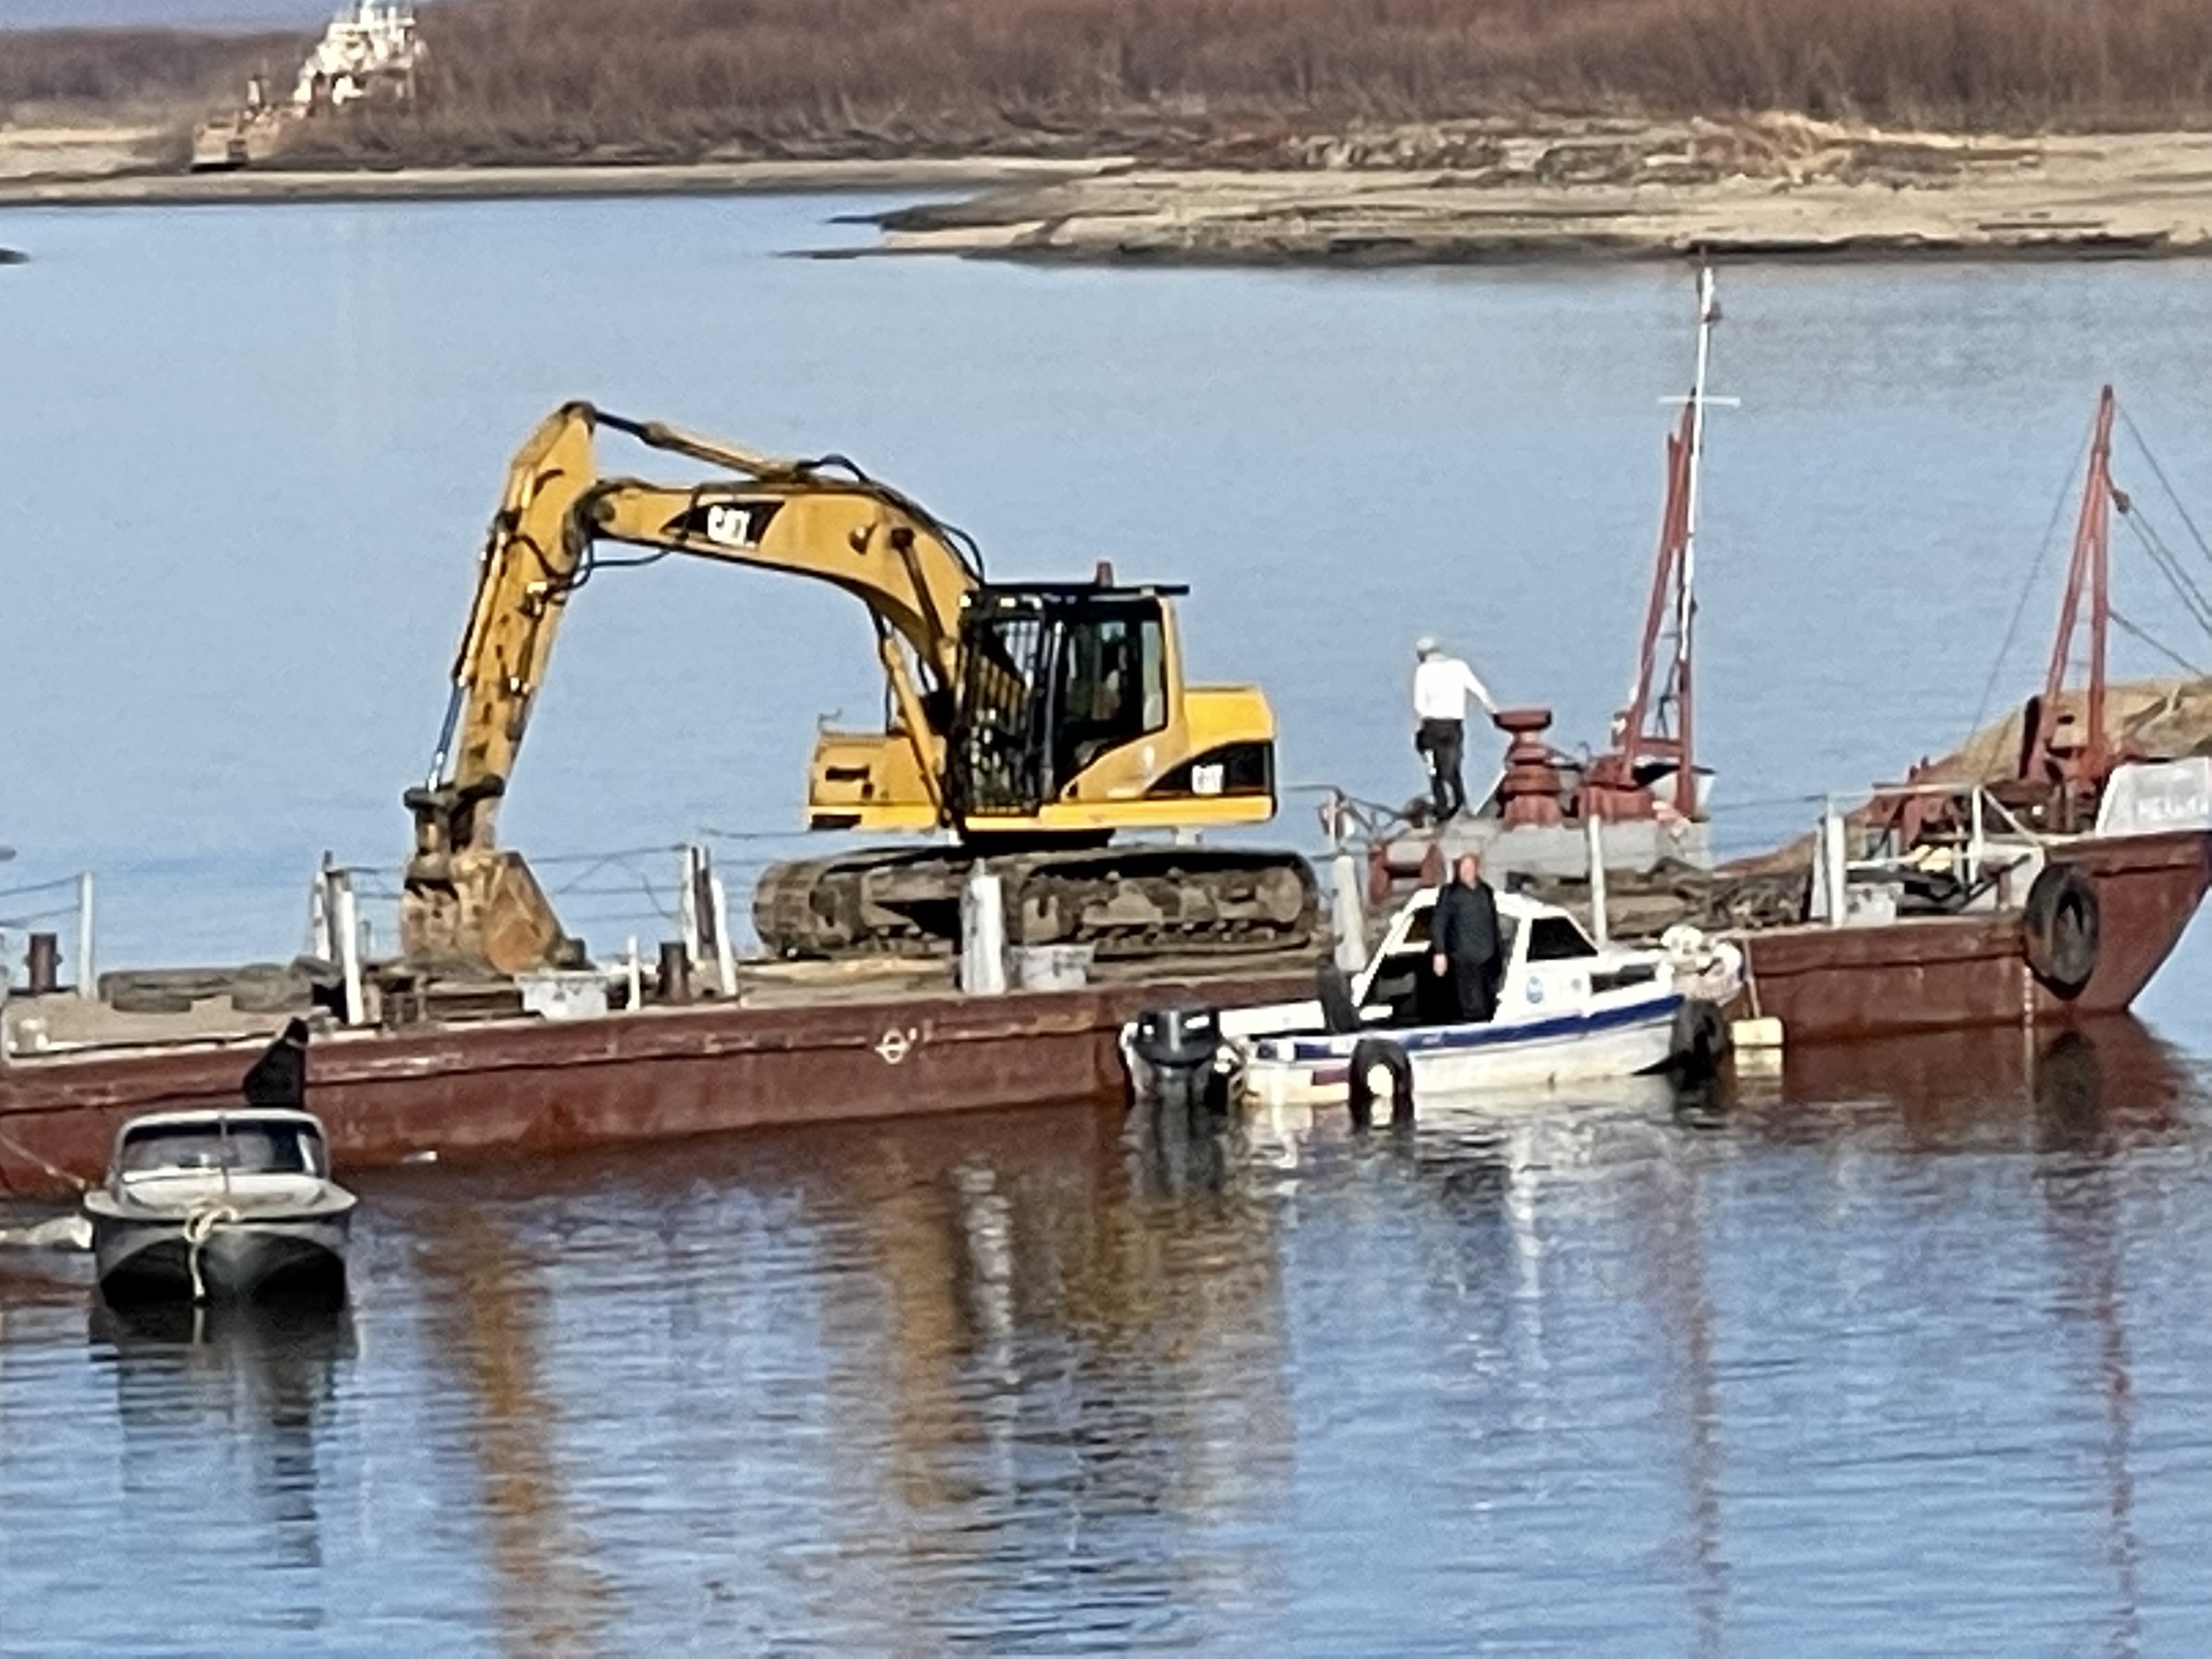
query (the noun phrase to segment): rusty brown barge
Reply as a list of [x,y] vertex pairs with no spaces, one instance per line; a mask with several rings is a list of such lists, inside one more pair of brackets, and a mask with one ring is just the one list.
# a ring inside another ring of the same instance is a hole
[[[2181,713],[2202,683],[2121,689],[2108,684],[2112,517],[2137,510],[2112,477],[2115,393],[2106,386],[2099,400],[2059,618],[2043,686],[2016,715],[1948,762],[1915,767],[1902,784],[1882,787],[1856,813],[1826,812],[1810,848],[1808,902],[1819,924],[1742,930],[1753,995],[1797,1038],[1816,1039],[1988,1024],[2059,1024],[2126,1011],[2173,950],[2212,884],[2212,762]],[[2068,684],[2078,644],[2087,659],[2080,685]]]
[[[611,1012],[596,1018],[438,1024],[319,1037],[310,1048],[310,1098],[344,1167],[501,1155],[558,1153],[629,1142],[775,1125],[886,1117],[1096,1097],[1120,1087],[1115,1036],[1121,1024],[1166,995],[1259,1000],[1304,992],[1311,974],[1169,979],[981,997],[941,989],[770,1006],[710,1003]],[[118,1124],[138,1111],[235,1103],[241,1074],[266,1038],[258,1033],[228,1042],[21,1058],[0,1070],[0,1195],[52,1199],[100,1175]]]

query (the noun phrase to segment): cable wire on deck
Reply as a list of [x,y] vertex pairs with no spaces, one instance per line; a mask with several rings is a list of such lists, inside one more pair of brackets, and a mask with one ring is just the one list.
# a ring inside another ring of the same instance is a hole
[[2158,568],[2200,629],[2212,638],[2212,603],[2181,565],[2179,558],[2149,525],[2142,520],[2140,514],[2130,513],[2124,516],[2154,564]]
[[2205,672],[2151,635],[2117,610],[2110,610],[2109,614],[2112,621],[2134,637],[2165,657],[2193,678],[2203,678]]
[[2072,478],[2080,472],[2094,438],[2095,422],[2093,419],[2055,501],[2034,562],[2021,587],[2007,632],[1989,675],[1968,733],[1969,739],[1982,730],[1999,680],[2015,641],[2028,605],[2050,554],[2063,511],[2072,489]]
[[77,906],[72,904],[46,910],[0,917],[0,928],[26,930],[37,922],[58,921],[77,915]]
[[7,889],[0,889],[0,899],[7,899],[44,892],[73,889],[78,885],[80,877],[70,876],[43,882],[22,884]]
[[735,830],[702,825],[696,832],[704,838],[736,842],[802,842],[819,840],[823,832],[805,830]]
[[613,860],[678,854],[684,849],[679,842],[623,848],[603,852],[580,852],[531,857],[530,861],[533,867],[544,868],[568,865],[593,863]]
[[2199,550],[2212,563],[2212,547],[2196,525],[2185,503],[2144,437],[2124,406],[2118,406],[2120,419],[2189,531]]

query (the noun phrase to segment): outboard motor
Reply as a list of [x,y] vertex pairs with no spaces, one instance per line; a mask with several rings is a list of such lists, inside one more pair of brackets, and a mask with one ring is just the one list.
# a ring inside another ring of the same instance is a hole
[[1215,1010],[1183,1006],[1145,1011],[1134,1020],[1130,1040],[1130,1052],[1139,1066],[1132,1067],[1132,1084],[1137,1097],[1164,1106],[1225,1105],[1224,1081],[1216,1066],[1223,1041]]

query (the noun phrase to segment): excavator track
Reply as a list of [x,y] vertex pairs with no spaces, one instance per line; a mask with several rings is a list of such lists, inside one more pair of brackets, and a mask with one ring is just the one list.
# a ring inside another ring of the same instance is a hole
[[1093,848],[984,854],[959,848],[877,848],[773,866],[760,878],[754,901],[755,927],[765,948],[787,958],[928,957],[956,953],[961,933],[960,896],[970,871],[981,860],[1002,880],[1008,941],[1013,945],[1087,945],[1103,960],[1253,955],[1300,950],[1316,942],[1321,927],[1317,884],[1307,860],[1291,852],[1196,845],[1132,843]]

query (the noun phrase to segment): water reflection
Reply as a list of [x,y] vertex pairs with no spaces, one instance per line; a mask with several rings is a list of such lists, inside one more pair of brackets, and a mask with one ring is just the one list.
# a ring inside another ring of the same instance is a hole
[[442,1390],[457,1409],[446,1419],[451,1462],[476,1468],[492,1568],[501,1650],[514,1655],[582,1656],[603,1651],[599,1638],[609,1616],[606,1586],[592,1562],[587,1540],[574,1522],[553,1438],[562,1413],[542,1381],[545,1285],[497,1214],[471,1204],[425,1207],[420,1213],[415,1262],[432,1353],[447,1375]]
[[[0,1629],[88,1570],[115,1583],[109,1645],[179,1585],[216,1571],[267,1595],[265,1625],[297,1631],[368,1601],[418,1645],[574,1654],[706,1649],[838,1653],[1170,1646],[1220,1650],[1875,1651],[1878,1649],[2009,1650],[2063,1627],[2072,1646],[2132,1655],[2176,1609],[2171,1562],[2212,1504],[2191,1472],[2212,1456],[2191,1383],[2212,1362],[2191,1313],[2211,1249],[2197,1070],[2134,1024],[2021,1042],[2016,1031],[1790,1056],[1770,1085],[1686,1109],[1659,1090],[1428,1113],[1411,1132],[1151,1122],[1087,1107],[738,1137],[500,1170],[403,1171],[365,1179],[357,1346],[347,1325],[292,1332],[119,1323],[61,1275],[0,1282]],[[166,1547],[176,1571],[140,1592],[115,1563]]]
[[[2109,1655],[2130,1656],[2142,1649],[2142,1543],[2136,1516],[2138,1436],[2129,1241],[2141,1237],[2142,1155],[2185,1142],[2202,1129],[2209,1098],[2203,1070],[2130,1018],[2053,1033],[2008,1030],[1955,1033],[1790,1054],[1780,1090],[1747,1103],[1742,1122],[1759,1137],[1923,1153],[2027,1153],[2050,1257],[2036,1297],[2049,1329],[2069,1419],[2093,1424],[2094,1551],[2106,1571],[2099,1644]],[[1990,1243],[1997,1252],[2020,1253],[2033,1244],[2000,1233]]]
[[2043,1172],[2041,1184],[2048,1210],[2048,1226],[2059,1272],[2051,1291],[2051,1315],[2062,1346],[2063,1362],[2081,1395],[2100,1403],[2102,1426],[2097,1458],[2105,1490],[2103,1551],[2112,1576],[2112,1619],[2105,1645],[2107,1654],[2130,1656],[2141,1648],[2142,1624],[2138,1577],[2141,1551],[2135,1519],[2134,1405],[2119,1198],[2110,1165],[2098,1158],[2051,1164]]
[[1200,1104],[1194,1107],[1140,1101],[1131,1107],[1124,1121],[1122,1139],[1129,1191],[1139,1198],[1163,1200],[1212,1197],[1223,1194],[1233,1164],[1247,1148],[1240,1119]]
[[321,1447],[334,1406],[336,1371],[355,1349],[351,1320],[341,1308],[194,1307],[179,1302],[116,1310],[95,1295],[90,1297],[86,1333],[94,1359],[112,1368],[117,1416],[124,1442],[126,1498],[158,1500],[166,1492],[170,1449],[180,1439],[244,1443],[252,1455],[250,1485],[275,1564],[312,1569],[324,1561]]
[[1133,1622],[1176,1627],[1222,1597],[1255,1594],[1246,1564],[1209,1556],[1189,1534],[1263,1513],[1283,1484],[1291,1434],[1277,1256],[1264,1210],[1252,1203],[1223,1135],[1208,1128],[1143,1141],[1127,1162],[1113,1112],[1081,1109],[841,1137],[836,1157],[806,1170],[805,1202],[852,1218],[823,1330],[834,1354],[872,1357],[878,1386],[843,1389],[840,1439],[890,1481],[908,1578],[939,1586],[935,1606],[908,1606],[908,1629],[935,1628],[955,1638],[1103,1635]]
[[[428,1346],[465,1407],[449,1423],[450,1454],[479,1468],[504,1644],[581,1650],[688,1605],[702,1629],[805,1631],[829,1650],[907,1650],[942,1640],[1013,1640],[1195,1626],[1218,1601],[1262,1595],[1272,1577],[1264,1559],[1207,1548],[1206,1535],[1260,1522],[1282,1502],[1295,1447],[1277,1242],[1250,1165],[1201,1137],[1170,1176],[1131,1164],[1115,1112],[1085,1107],[719,1139],[485,1175],[406,1178],[386,1207],[416,1239]],[[726,1508],[693,1515],[688,1550],[672,1556],[636,1493],[678,1470],[695,1504],[731,1479]]]
[[1754,1080],[1745,1086],[1736,1120],[1762,1135],[1792,1140],[1881,1140],[1912,1152],[2016,1151],[2112,1152],[2172,1139],[2200,1122],[2211,1099],[2203,1070],[2131,1018],[2120,1017],[2056,1032],[2008,1028],[1939,1033],[1863,1043],[1814,1045],[1786,1052],[1779,1087]]

